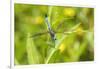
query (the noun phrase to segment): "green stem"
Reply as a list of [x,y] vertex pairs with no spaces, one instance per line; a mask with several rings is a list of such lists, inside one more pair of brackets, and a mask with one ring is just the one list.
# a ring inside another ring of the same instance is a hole
[[48,9],[49,13],[48,11],[48,20],[51,24],[50,20],[51,22],[51,16],[53,7],[51,5]]
[[36,47],[32,38],[30,38],[30,33],[28,33],[27,36],[26,48],[28,61],[29,64],[35,64],[40,63],[40,57],[41,57]]
[[59,47],[60,45],[67,36],[68,35],[64,35],[62,39],[57,42],[54,43],[56,44],[55,47],[51,52],[49,56],[48,56],[46,61],[45,64],[48,64],[51,58],[56,51]]

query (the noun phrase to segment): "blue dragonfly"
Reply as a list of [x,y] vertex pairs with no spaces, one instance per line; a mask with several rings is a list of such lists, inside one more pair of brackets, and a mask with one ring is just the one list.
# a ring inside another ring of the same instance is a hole
[[[77,25],[73,27],[74,28],[69,31],[63,30],[65,31],[59,32],[61,31],[56,31],[52,29],[51,24],[49,21],[47,16],[45,16],[45,23],[47,26],[47,31],[37,33],[31,36],[31,37],[35,37],[40,36],[44,34],[49,34],[51,38],[51,39],[55,46],[55,41],[57,40],[56,33],[65,34],[67,35],[72,33],[77,31],[74,31],[74,29],[78,27],[80,24],[77,24]],[[63,21],[67,19],[64,19],[64,20],[60,22],[56,29],[58,30],[60,28],[65,28],[61,25],[65,25],[63,23]]]

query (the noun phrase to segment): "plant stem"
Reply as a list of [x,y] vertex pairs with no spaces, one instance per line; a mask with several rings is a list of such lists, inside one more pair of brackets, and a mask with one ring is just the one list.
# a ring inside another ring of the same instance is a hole
[[49,10],[48,15],[48,21],[51,23],[50,20],[51,22],[51,18],[52,10],[53,7],[51,6],[49,7],[48,8],[48,12]]
[[51,58],[56,51],[59,47],[60,45],[67,36],[68,35],[64,35],[62,39],[58,41],[55,41],[55,47],[51,52],[49,56],[48,56],[46,61],[45,64],[48,64]]

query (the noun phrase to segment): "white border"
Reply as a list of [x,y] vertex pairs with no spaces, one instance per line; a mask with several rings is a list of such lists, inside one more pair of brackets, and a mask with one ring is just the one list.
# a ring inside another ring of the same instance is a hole
[[0,3],[0,69],[5,69],[9,67],[10,61],[10,1],[8,0],[4,1],[6,0],[1,0]]
[[10,9],[11,7],[10,12],[10,16],[11,14],[10,19],[11,23],[10,26],[11,24],[10,31],[10,38],[11,36],[10,42],[11,40],[10,45],[10,68],[13,69],[14,67],[14,1],[12,0],[10,0]]
[[94,8],[95,6],[95,0],[91,1],[93,0],[85,0],[87,1],[83,0],[78,0],[80,1],[72,0],[17,0],[13,1],[16,3],[20,3],[31,4],[40,4],[47,5],[51,5],[64,6],[69,6],[82,7],[89,7]]
[[34,1],[36,0],[32,1],[34,0],[14,0],[16,1],[11,0],[11,7],[10,5],[11,9],[11,52],[10,50],[11,54],[11,58],[10,56],[11,60],[11,61],[10,65],[12,69],[48,69],[46,68],[51,69],[62,69],[60,68],[65,69],[72,69],[77,68],[78,69],[82,69],[82,67],[87,68],[88,67],[92,69],[93,68],[94,69],[95,67],[94,68],[95,63],[93,62],[81,62],[67,63],[63,63],[59,64],[61,63],[57,64],[44,64],[46,65],[42,64],[36,65],[38,64],[34,65],[20,65],[14,66],[14,3],[18,3],[33,4],[38,4],[36,5],[40,4],[45,5],[49,5],[64,6],[69,6],[82,7],[86,7],[95,8],[95,2],[91,1],[93,2],[88,1],[84,1],[80,0],[82,1],[71,0],[67,0],[67,3],[66,0],[64,1],[62,0],[58,1],[60,0],[56,1],[58,0],[51,1],[47,0],[48,1],[43,0],[45,1],[38,0]]

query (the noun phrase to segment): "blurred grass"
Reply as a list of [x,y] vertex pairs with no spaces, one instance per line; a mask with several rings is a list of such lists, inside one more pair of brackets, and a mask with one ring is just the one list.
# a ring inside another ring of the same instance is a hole
[[41,57],[40,59],[41,56],[36,48],[34,43],[32,39],[31,37],[30,39],[30,34],[28,32],[27,37],[26,41],[27,39],[26,47],[28,60],[29,65],[30,64],[36,64],[41,63],[42,59]]
[[[94,9],[92,8],[79,7],[59,6],[53,6],[39,5],[23,4],[19,4],[15,3],[14,9],[15,25],[15,33],[14,31],[15,37],[15,57],[14,61],[15,65],[35,64],[40,64],[57,63],[70,62],[87,61],[93,61],[94,59]],[[49,22],[50,22],[52,30],[60,32],[63,32],[61,33],[56,33],[56,37],[57,39],[56,41],[52,41],[50,35],[46,33],[45,34],[33,37],[30,37],[36,34],[41,32],[42,33],[48,31],[47,26],[45,23],[45,15],[49,16],[48,17]]]

